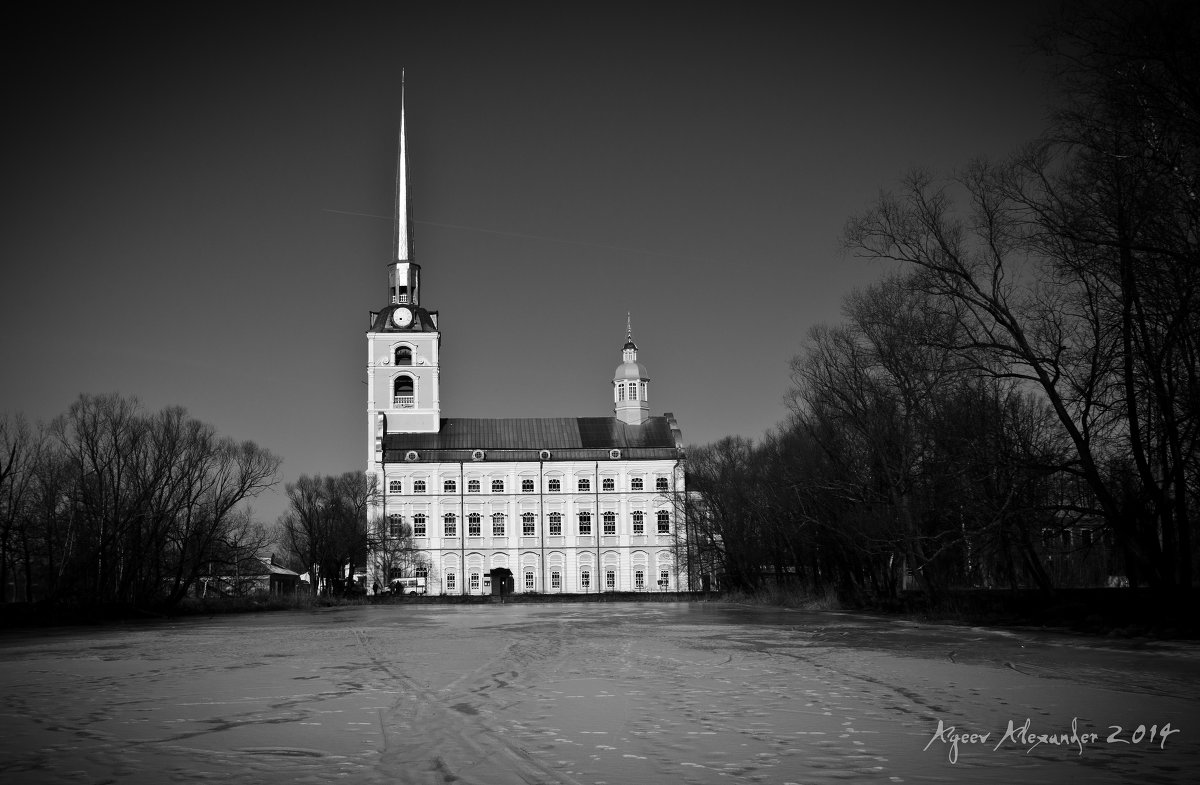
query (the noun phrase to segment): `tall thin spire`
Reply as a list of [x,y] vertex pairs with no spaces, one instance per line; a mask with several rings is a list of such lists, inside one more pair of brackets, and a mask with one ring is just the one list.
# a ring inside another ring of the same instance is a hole
[[401,104],[401,117],[398,146],[398,153],[396,173],[396,218],[395,251],[397,261],[414,261],[414,250],[412,208],[409,191],[408,178],[408,162],[404,99],[404,72],[402,69]]

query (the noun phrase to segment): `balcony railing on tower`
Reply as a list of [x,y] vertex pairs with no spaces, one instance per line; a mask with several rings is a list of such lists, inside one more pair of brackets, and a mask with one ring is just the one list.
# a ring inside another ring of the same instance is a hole
[[415,408],[415,396],[411,395],[400,395],[393,397],[393,404],[394,408]]

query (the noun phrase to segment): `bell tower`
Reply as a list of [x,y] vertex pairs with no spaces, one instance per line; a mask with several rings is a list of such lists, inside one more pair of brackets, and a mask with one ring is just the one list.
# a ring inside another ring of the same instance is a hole
[[617,367],[613,380],[614,412],[617,419],[627,424],[640,425],[649,418],[648,390],[649,379],[645,366],[637,361],[638,349],[632,337],[631,320],[627,313],[627,338],[622,350],[622,364]]
[[405,112],[402,80],[401,114],[396,171],[396,216],[393,259],[388,264],[388,301],[383,310],[371,312],[367,337],[367,399],[369,461],[380,461],[383,436],[389,433],[419,433],[438,432],[440,423],[439,355],[440,345],[437,312],[425,309],[421,304],[420,265],[415,262],[412,211],[409,188]]

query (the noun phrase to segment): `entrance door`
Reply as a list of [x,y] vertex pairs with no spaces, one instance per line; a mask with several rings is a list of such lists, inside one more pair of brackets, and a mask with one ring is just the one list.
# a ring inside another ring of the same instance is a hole
[[503,596],[512,594],[515,586],[513,574],[508,568],[494,568],[489,573],[491,585],[491,594],[495,596]]

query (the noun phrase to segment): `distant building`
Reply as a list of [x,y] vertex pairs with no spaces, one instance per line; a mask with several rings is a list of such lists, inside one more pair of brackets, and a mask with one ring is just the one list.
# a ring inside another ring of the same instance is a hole
[[203,598],[225,596],[248,596],[258,594],[268,594],[272,596],[283,596],[295,594],[301,581],[299,573],[275,564],[273,555],[269,557],[257,557],[233,566],[226,565],[221,571],[200,575],[197,584],[196,595]]
[[388,305],[371,313],[367,339],[367,471],[378,478],[382,498],[371,514],[395,538],[409,532],[429,567],[410,576],[369,554],[367,584],[386,586],[398,578],[424,578],[428,594],[489,594],[491,578],[504,579],[508,592],[591,593],[610,591],[679,591],[688,589],[685,539],[683,449],[681,433],[672,415],[650,416],[648,375],[640,361],[629,322],[620,362],[612,378],[613,415],[600,417],[490,419],[442,416],[440,404],[440,330],[437,311],[425,308],[413,241],[404,116],[402,107],[397,183],[396,258],[388,264]]

